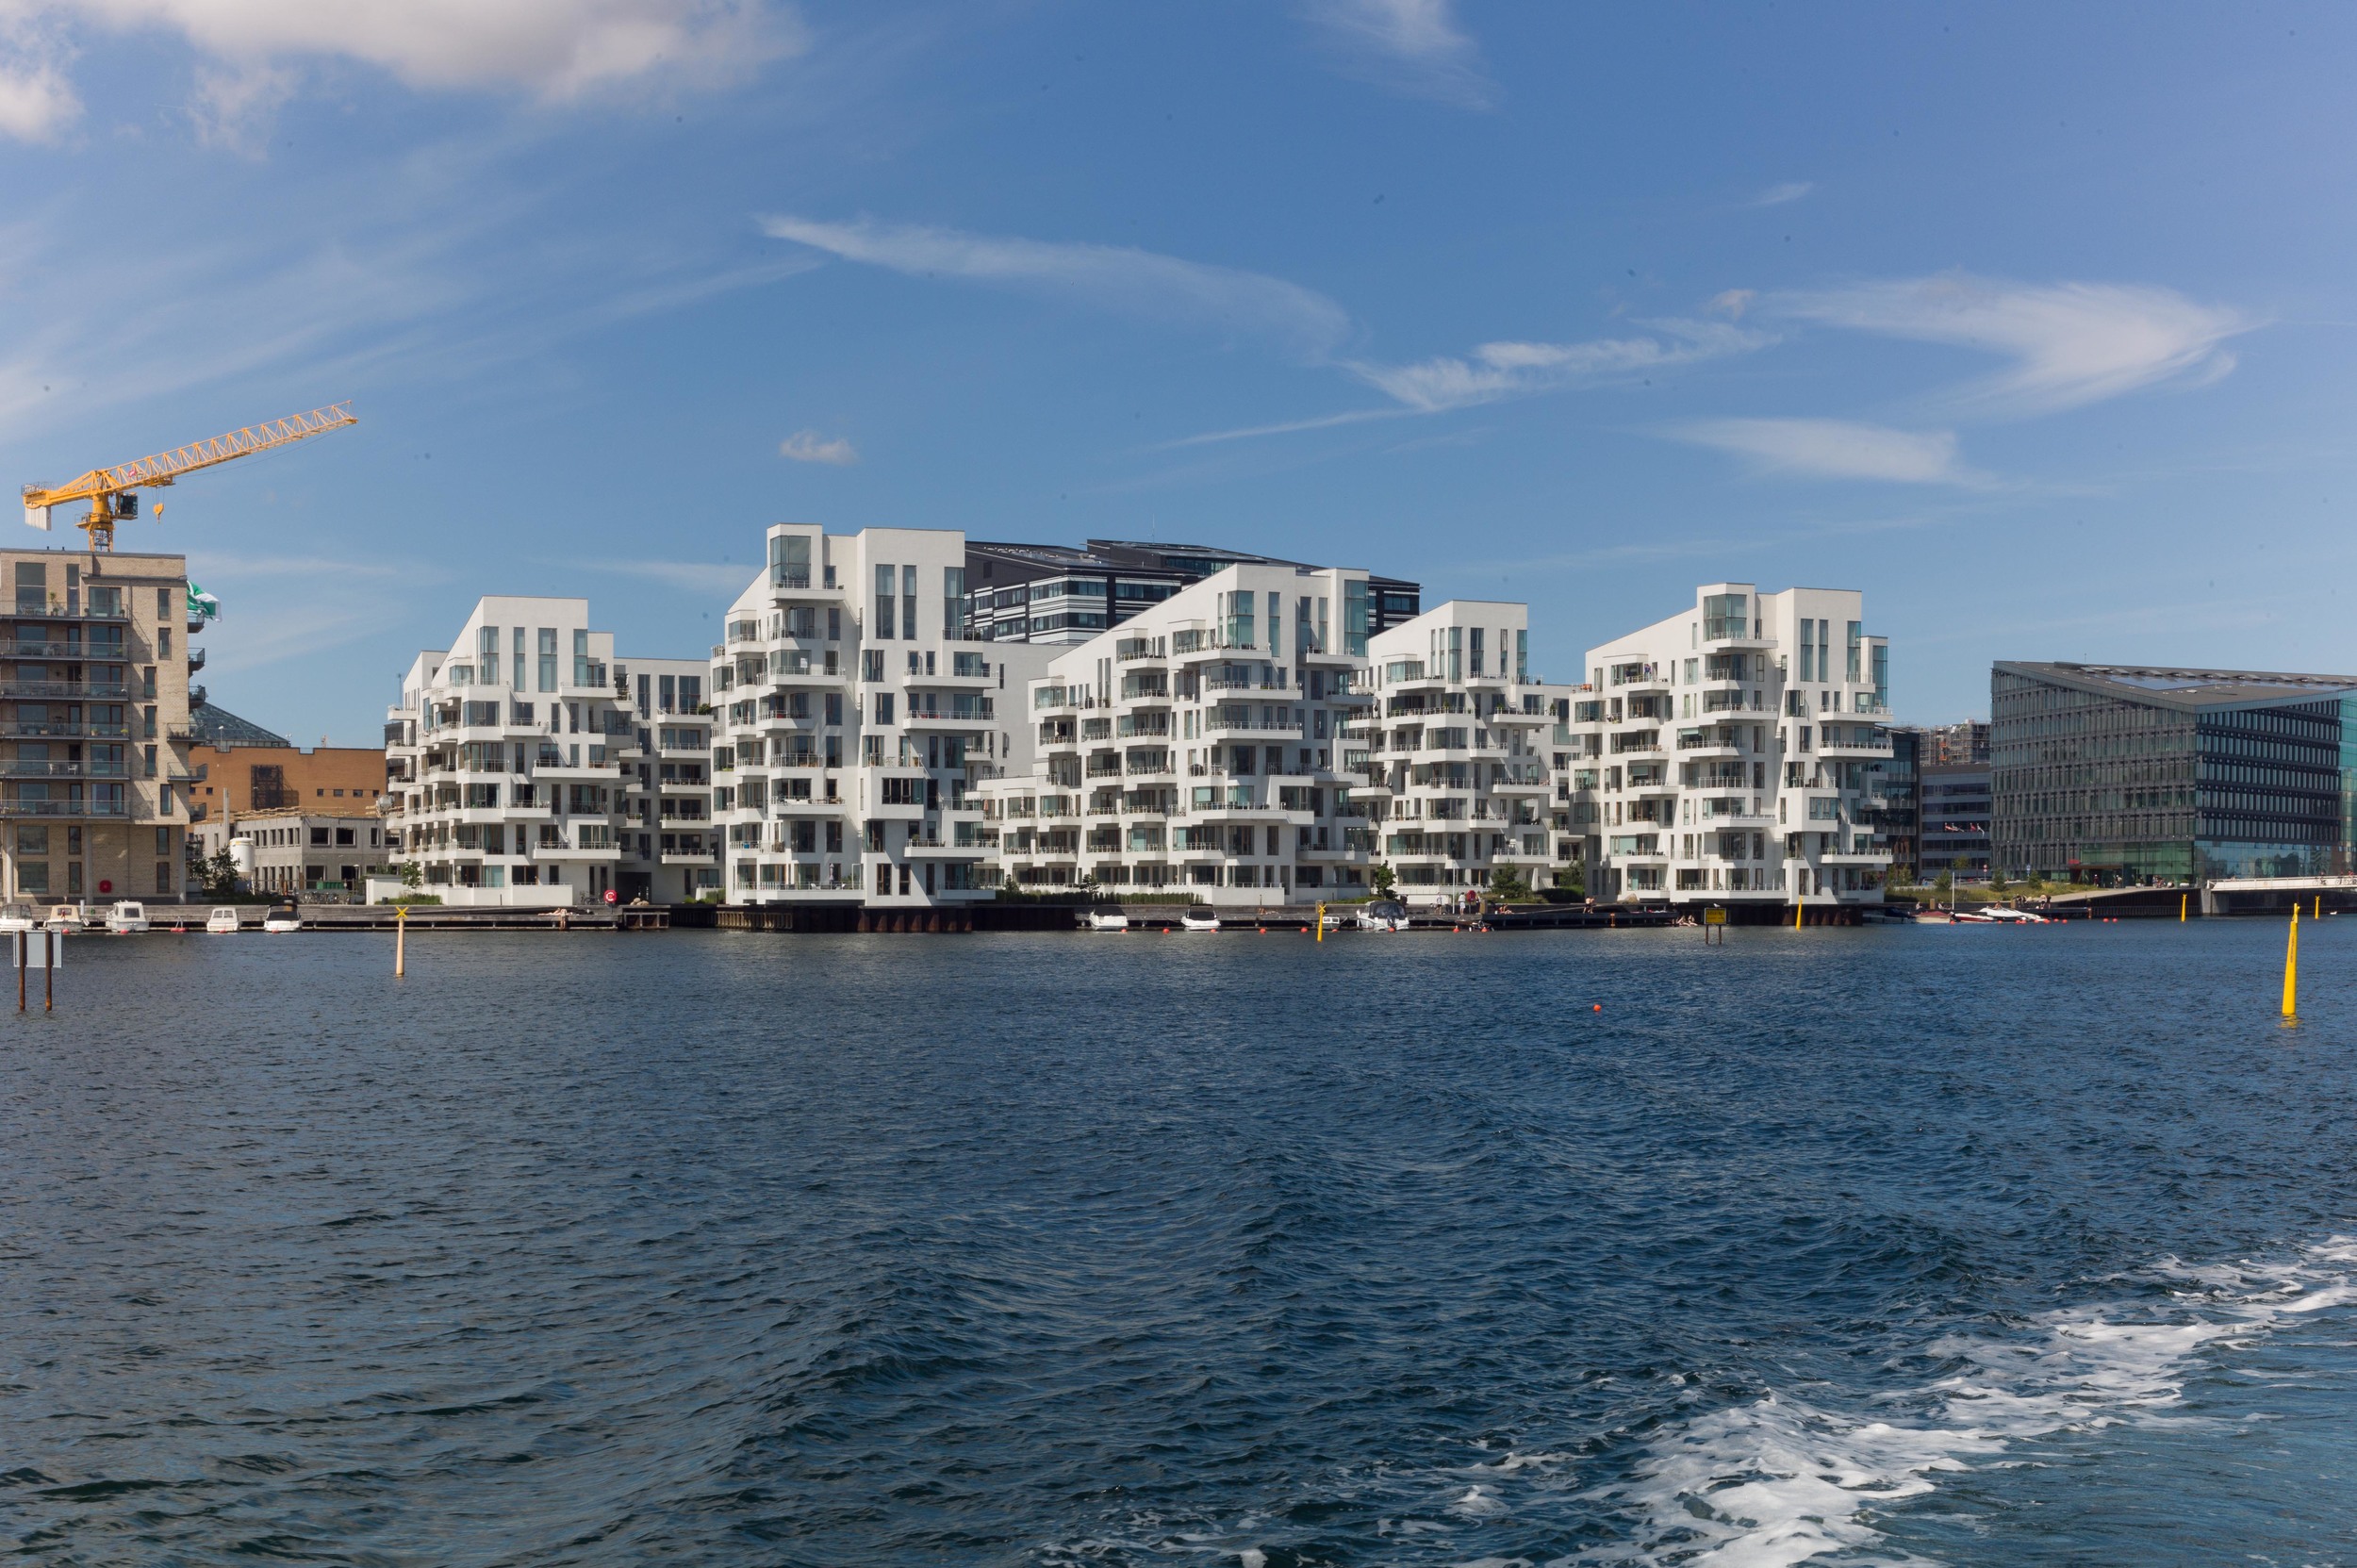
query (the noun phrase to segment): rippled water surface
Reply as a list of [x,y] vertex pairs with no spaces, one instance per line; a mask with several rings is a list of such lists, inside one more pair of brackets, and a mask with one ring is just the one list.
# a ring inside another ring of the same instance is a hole
[[2303,930],[2306,1014],[2291,1031],[2275,1017],[2283,931],[2270,922],[1733,933],[1722,950],[1692,931],[1395,936],[421,936],[398,984],[383,936],[83,938],[73,947],[56,1016],[0,1017],[0,1543],[36,1561],[203,1564],[239,1557],[373,1564],[1343,1564],[2357,1561],[2356,919]]

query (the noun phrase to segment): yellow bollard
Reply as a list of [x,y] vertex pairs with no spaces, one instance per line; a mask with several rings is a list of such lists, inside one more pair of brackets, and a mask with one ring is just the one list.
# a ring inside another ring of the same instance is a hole
[[1322,944],[1326,905],[1322,902],[1316,906],[1316,941]]
[[404,978],[405,971],[405,907],[397,907],[396,925],[396,950],[395,978]]
[[2185,923],[2187,916],[2188,895],[2181,894],[2181,910],[2180,914],[2181,923]]
[[1803,906],[1799,897],[1796,893],[1795,903],[1795,919],[1794,928],[1797,932],[1803,928]]
[[2320,918],[2320,893],[2316,896],[2315,906],[2312,910],[2312,918]]
[[2288,939],[2282,1004],[2282,1015],[2288,1018],[2296,1015],[2297,962],[2299,913],[2295,901]]

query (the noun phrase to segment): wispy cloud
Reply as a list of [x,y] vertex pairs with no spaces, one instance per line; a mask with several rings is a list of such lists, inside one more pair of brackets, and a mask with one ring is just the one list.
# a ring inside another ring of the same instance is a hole
[[1814,190],[1814,183],[1807,181],[1792,181],[1773,185],[1756,194],[1747,205],[1755,208],[1780,206],[1803,199]]
[[1870,480],[1912,484],[1980,485],[1986,479],[1959,464],[1956,435],[1947,431],[1915,432],[1836,420],[1789,418],[1699,420],[1665,428],[1670,437],[1747,457],[1766,471],[1801,476]]
[[783,456],[798,462],[839,466],[856,465],[860,459],[853,443],[847,437],[823,438],[816,430],[805,429],[795,433],[781,443],[780,452]]
[[916,276],[943,276],[1023,289],[1125,314],[1276,339],[1306,358],[1323,358],[1340,346],[1351,329],[1348,314],[1331,299],[1289,281],[1261,273],[1177,258],[1135,248],[978,235],[948,229],[859,221],[838,223],[774,214],[759,221],[764,233],[850,260]]
[[1564,343],[1501,341],[1482,344],[1464,356],[1442,356],[1397,367],[1353,362],[1351,370],[1412,411],[1429,414],[1756,350],[1773,341],[1773,336],[1727,323],[1674,320],[1647,323],[1656,335]]
[[759,574],[759,568],[748,565],[642,559],[592,559],[577,563],[593,571],[641,580],[651,579],[681,592],[701,599],[729,599],[742,592]]
[[276,68],[299,62],[339,59],[379,68],[412,89],[518,91],[548,103],[563,103],[657,81],[701,89],[741,79],[766,62],[806,51],[809,37],[796,11],[773,0],[340,0],[335,5],[234,3],[230,0],[10,0],[0,11],[0,130],[28,140],[50,139],[78,107],[64,73],[74,38],[90,33],[159,32],[177,36],[204,58],[197,106],[200,119],[231,107],[240,118],[261,111],[263,98],[292,91],[293,79]]
[[1926,278],[1860,283],[1840,289],[1773,295],[1766,307],[1784,316],[1890,337],[1975,348],[2012,359],[2012,368],[1963,388],[1954,400],[1960,407],[1986,413],[2033,414],[2074,407],[2167,381],[2200,384],[2230,373],[2235,361],[2222,343],[2260,323],[2232,307],[2200,305],[2169,289],[2111,284],[2030,285],[1949,273]]
[[1302,10],[1317,29],[1329,56],[1344,74],[1393,91],[1472,109],[1488,108],[1497,100],[1498,89],[1481,69],[1477,45],[1457,24],[1451,0],[1304,0]]

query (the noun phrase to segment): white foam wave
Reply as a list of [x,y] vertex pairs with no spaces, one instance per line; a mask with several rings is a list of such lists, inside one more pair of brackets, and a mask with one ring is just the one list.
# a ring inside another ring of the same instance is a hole
[[2021,1441],[2151,1417],[2178,1402],[2193,1361],[2208,1345],[2254,1338],[2288,1314],[2310,1313],[2357,1301],[2357,1238],[2337,1236],[2283,1263],[2189,1267],[2171,1260],[2150,1271],[2149,1280],[2168,1286],[2170,1302],[2055,1311],[2013,1338],[1950,1335],[1929,1348],[1958,1369],[1891,1401],[1911,1419],[1867,1417],[1775,1395],[1694,1416],[1639,1462],[1634,1479],[1589,1494],[1636,1517],[1629,1547],[1583,1555],[1590,1560],[1629,1560],[1702,1568],[1787,1568],[1835,1553],[1867,1554],[1855,1561],[1909,1561],[1871,1555],[1884,1537],[1871,1521],[1878,1510],[1936,1489],[1937,1477],[1995,1459]]

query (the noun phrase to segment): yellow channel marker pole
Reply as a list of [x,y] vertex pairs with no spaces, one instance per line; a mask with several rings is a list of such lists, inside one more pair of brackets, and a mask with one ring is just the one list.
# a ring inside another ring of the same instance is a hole
[[405,906],[397,907],[395,977],[404,978],[405,970]]
[[2282,1004],[2282,1015],[2286,1017],[2296,1016],[2297,966],[2299,913],[2295,901],[2288,939]]
[[1316,907],[1316,917],[1317,923],[1315,940],[1322,944],[1324,917],[1326,907],[1322,901]]
[[2181,910],[2180,914],[2181,923],[2185,923],[2187,918],[2187,907],[2189,895],[2181,894]]

